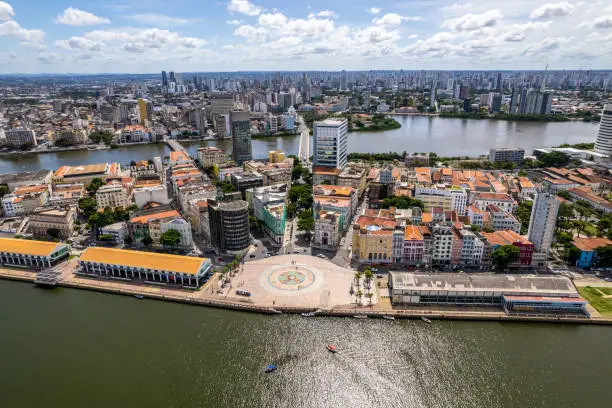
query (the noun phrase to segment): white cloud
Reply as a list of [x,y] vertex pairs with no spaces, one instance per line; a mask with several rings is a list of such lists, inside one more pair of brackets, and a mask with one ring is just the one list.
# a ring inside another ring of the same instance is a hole
[[407,21],[415,21],[420,20],[420,17],[408,17],[400,15],[396,13],[388,13],[379,18],[374,18],[372,22],[376,25],[381,26],[399,26],[402,22]]
[[142,14],[138,14],[127,16],[125,17],[141,24],[147,24],[155,26],[169,27],[174,26],[186,25],[194,21],[189,19],[183,18],[174,17],[161,14],[149,13]]
[[39,63],[46,64],[54,64],[62,61],[62,57],[59,55],[55,53],[44,53],[37,56],[37,60]]
[[336,13],[330,10],[325,10],[318,12],[316,15],[320,17],[335,18],[339,17],[338,16]]
[[0,1],[0,20],[5,21],[11,19],[15,14],[13,10],[11,5],[3,1]]
[[381,8],[373,7],[369,9],[369,11],[370,13],[375,15],[380,13],[381,12]]
[[54,43],[59,48],[78,51],[98,52],[102,50],[103,44],[100,42],[92,40],[82,37],[72,37],[67,40],[59,40]]
[[227,10],[232,13],[238,13],[247,15],[252,16],[257,16],[262,12],[262,8],[252,3],[247,0],[231,0],[227,5]]
[[563,17],[571,14],[576,7],[566,2],[560,2],[558,3],[547,3],[541,6],[536,9],[530,14],[530,18],[535,19],[547,19],[553,17]]
[[603,16],[599,17],[594,20],[593,21],[593,27],[596,28],[612,28],[612,15],[608,15],[610,16]]
[[496,25],[498,21],[502,19],[503,15],[501,11],[497,9],[493,9],[480,14],[469,14],[453,19],[445,20],[442,25],[442,27],[448,28],[454,31],[472,31],[487,27],[492,27]]
[[574,37],[548,37],[538,43],[532,44],[525,48],[522,54],[526,56],[537,56],[541,54],[545,54],[557,49],[563,44],[570,42]]
[[526,39],[525,32],[530,31],[543,31],[548,30],[553,21],[539,22],[532,22],[530,21],[522,24],[514,24],[511,26],[511,30],[504,34],[504,40],[508,42],[520,42]]
[[59,15],[54,21],[57,24],[62,24],[76,26],[94,25],[101,24],[110,24],[110,20],[106,18],[97,16],[91,13],[81,10],[70,7],[70,8],[65,9],[63,13]]
[[0,36],[12,36],[25,43],[40,43],[44,41],[45,34],[43,31],[35,29],[31,30],[25,29],[16,22],[11,20],[0,24]]
[[241,23],[241,21],[237,20],[230,20],[226,21],[227,24],[232,25],[240,25]]

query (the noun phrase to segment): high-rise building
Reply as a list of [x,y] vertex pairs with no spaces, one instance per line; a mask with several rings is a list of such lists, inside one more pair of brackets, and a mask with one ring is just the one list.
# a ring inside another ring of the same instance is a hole
[[250,120],[250,116],[249,112],[233,110],[235,111],[231,111],[230,121],[231,125],[231,132],[233,148],[232,153],[232,158],[239,166],[246,161],[252,160],[252,150],[250,128],[251,127]]
[[138,101],[139,113],[140,123],[144,126],[147,120],[150,120],[151,116],[151,112],[152,108],[151,103],[139,97]]
[[162,71],[161,76],[162,74],[162,85],[163,87],[167,87],[168,85],[168,80],[166,71]]
[[509,111],[510,114],[514,114],[518,113],[520,96],[519,89],[515,88],[512,89],[512,94],[510,102]]
[[343,169],[347,163],[348,137],[348,121],[345,119],[325,119],[327,120],[315,122],[313,134],[314,140],[314,152],[313,165],[316,167],[327,167]]
[[172,70],[169,74],[169,82],[175,82],[176,84],[176,79],[175,74]]
[[598,153],[604,154],[612,156],[612,104],[608,104],[604,106],[601,118],[597,138],[595,144],[595,151]]
[[250,238],[248,202],[241,200],[219,202],[215,200],[208,200],[208,210],[210,226],[210,233],[211,243],[218,253],[234,253],[244,251],[250,244]]
[[464,99],[462,100],[469,98],[469,90],[470,90],[469,86],[461,85],[459,89],[459,99]]
[[547,192],[539,192],[536,196],[533,204],[528,233],[528,238],[534,245],[534,251],[548,255],[552,243],[557,219],[557,215],[560,203],[556,196]]
[[491,108],[490,107],[491,112],[495,113],[499,113],[501,111],[502,97],[500,94],[495,94],[492,99]]

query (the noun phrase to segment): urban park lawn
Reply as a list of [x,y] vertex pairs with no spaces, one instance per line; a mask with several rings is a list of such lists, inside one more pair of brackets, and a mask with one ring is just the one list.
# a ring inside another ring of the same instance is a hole
[[587,300],[602,316],[612,316],[612,288],[600,287],[593,287],[588,286],[577,288],[581,296]]

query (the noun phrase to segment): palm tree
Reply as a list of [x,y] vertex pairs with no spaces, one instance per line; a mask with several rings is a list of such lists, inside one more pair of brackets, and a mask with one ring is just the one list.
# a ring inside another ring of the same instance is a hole
[[373,294],[372,292],[368,292],[366,295],[367,298],[368,296],[369,304],[371,307],[372,305],[372,300]]
[[362,274],[358,271],[357,271],[354,276],[356,281],[356,286],[359,287],[360,285],[360,280],[362,276]]
[[371,267],[366,267],[364,273],[365,278],[367,287],[370,288],[371,285],[371,281],[373,277],[373,274],[370,268]]
[[359,289],[356,294],[357,298],[359,304],[361,304],[361,297],[363,296],[363,292]]

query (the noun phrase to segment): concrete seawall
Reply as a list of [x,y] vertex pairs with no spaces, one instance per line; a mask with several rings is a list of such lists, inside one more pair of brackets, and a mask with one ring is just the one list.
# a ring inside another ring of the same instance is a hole
[[[422,310],[392,310],[388,311],[376,310],[367,307],[341,306],[322,311],[311,308],[286,307],[280,306],[271,307],[250,303],[246,298],[244,302],[217,298],[200,298],[192,296],[193,292],[167,294],[159,293],[152,293],[144,286],[139,290],[133,286],[123,285],[118,281],[92,280],[85,282],[81,280],[77,282],[62,280],[58,281],[57,286],[76,289],[81,289],[127,296],[142,296],[147,299],[202,306],[266,314],[297,314],[316,311],[316,316],[339,317],[350,317],[358,315],[363,315],[373,318],[382,318],[382,316],[389,316],[399,319],[417,319],[424,317],[433,320],[452,320],[475,321],[549,323],[612,325],[612,318],[575,318],[528,316],[511,316],[501,312],[494,312]],[[0,278],[10,280],[34,283],[35,273],[23,270],[0,269]],[[213,276],[198,292],[209,291],[216,280]]]

